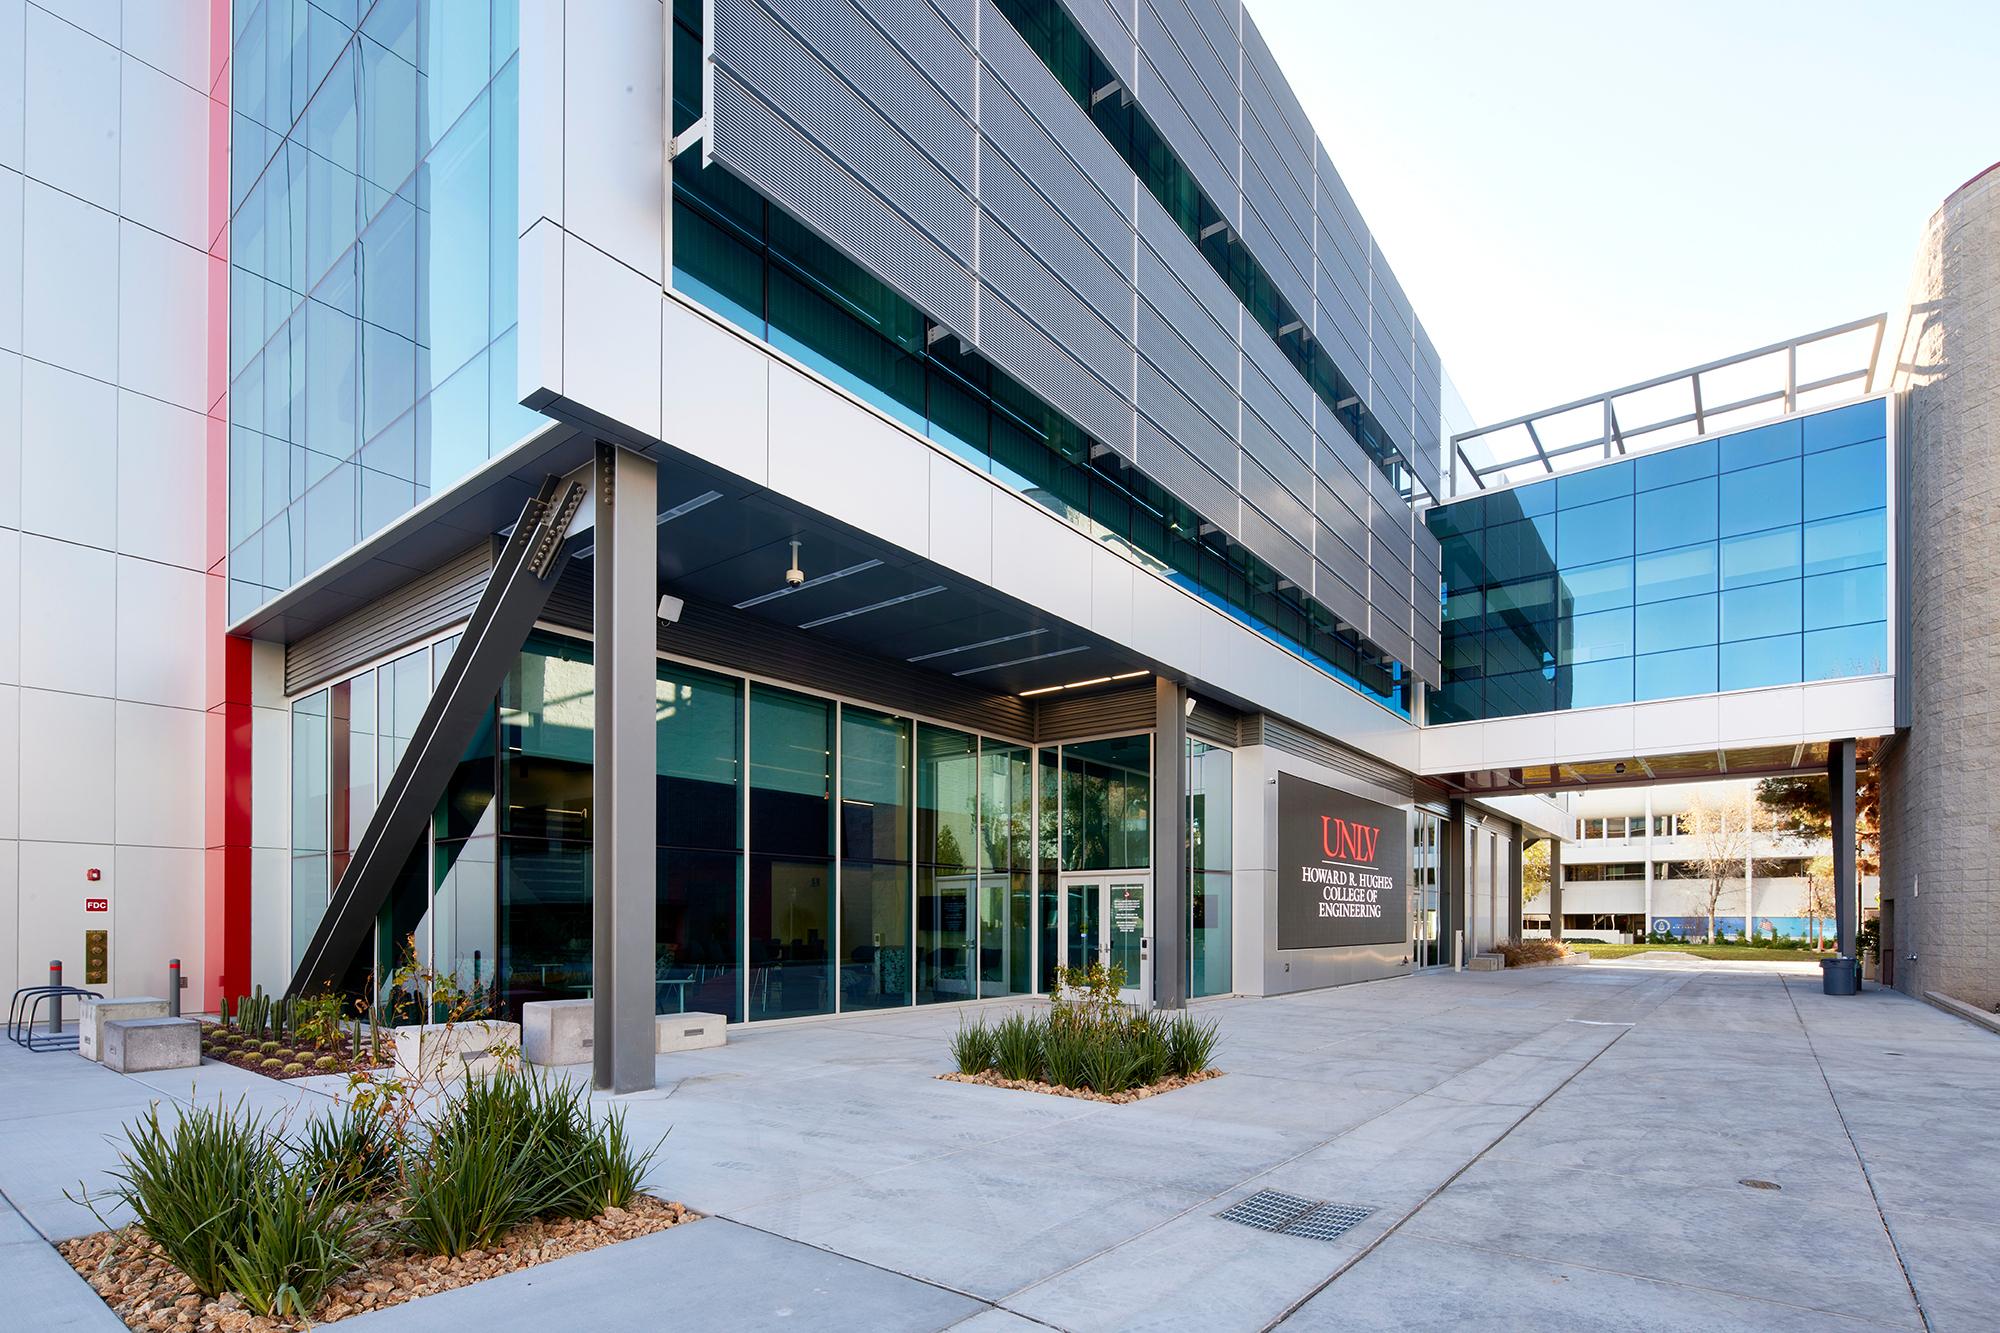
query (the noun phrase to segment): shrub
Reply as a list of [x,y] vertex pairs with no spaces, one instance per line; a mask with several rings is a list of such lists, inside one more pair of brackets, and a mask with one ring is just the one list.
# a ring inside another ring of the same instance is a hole
[[1496,943],[1495,950],[1503,956],[1507,966],[1517,966],[1558,961],[1568,954],[1569,950],[1562,942],[1549,939],[1520,940],[1503,940]]
[[259,1194],[282,1169],[266,1120],[238,1103],[235,1107],[193,1108],[182,1112],[170,1130],[162,1125],[157,1102],[127,1132],[129,1147],[112,1173],[115,1196],[128,1207],[141,1228],[206,1296],[218,1296],[225,1288],[228,1257],[245,1245]]
[[1126,1091],[1137,1082],[1142,1057],[1136,1050],[1132,1037],[1115,1029],[1101,1029],[1086,1041],[1082,1070],[1086,1086],[1102,1094],[1113,1095]]
[[316,1194],[329,1196],[337,1201],[350,1202],[381,1193],[395,1182],[398,1170],[397,1143],[393,1129],[378,1104],[350,1104],[342,1115],[315,1117],[307,1125],[296,1146],[295,1174],[307,1182]]
[[1210,1066],[1219,1035],[1216,1020],[1201,1020],[1186,1012],[1179,1013],[1167,1024],[1165,1037],[1169,1052],[1168,1073],[1184,1077],[1207,1071]]
[[1042,1073],[1042,1042],[1041,1025],[1031,1016],[1017,1011],[1002,1021],[993,1032],[993,1064],[1001,1076],[1010,1080],[1029,1081],[1039,1079]]
[[951,1052],[959,1074],[976,1075],[993,1066],[996,1056],[995,1034],[982,1022],[967,1025],[962,1018],[960,1028],[951,1041]]
[[309,1317],[329,1287],[361,1263],[368,1224],[365,1214],[348,1207],[338,1193],[317,1190],[307,1174],[270,1171],[255,1183],[246,1201],[244,1234],[226,1246],[223,1274],[228,1287],[259,1315]]
[[583,1209],[594,1188],[601,1198],[600,1154],[577,1133],[574,1118],[582,1092],[570,1084],[515,1071],[503,1071],[489,1077],[468,1080],[432,1132],[429,1144],[409,1173],[404,1221],[410,1238],[429,1254],[452,1255],[490,1246],[507,1230],[547,1211]]
[[1079,1025],[1051,1020],[1045,1026],[1042,1035],[1043,1058],[1048,1081],[1055,1086],[1078,1089],[1090,1086],[1087,1064],[1092,1043],[1089,1031]]
[[1172,1022],[1151,1013],[1141,1013],[1132,1019],[1132,1027],[1126,1031],[1126,1049],[1132,1056],[1132,1082],[1139,1087],[1158,1082],[1171,1072],[1175,1054],[1167,1034],[1172,1030]]

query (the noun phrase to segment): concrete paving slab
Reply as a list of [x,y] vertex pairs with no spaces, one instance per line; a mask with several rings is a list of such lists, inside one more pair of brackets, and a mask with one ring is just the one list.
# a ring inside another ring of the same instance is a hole
[[516,1328],[530,1324],[572,1328],[663,1327],[746,1330],[934,1330],[950,1327],[988,1307],[966,1296],[722,1220],[706,1219],[345,1321],[357,1333],[448,1328]]

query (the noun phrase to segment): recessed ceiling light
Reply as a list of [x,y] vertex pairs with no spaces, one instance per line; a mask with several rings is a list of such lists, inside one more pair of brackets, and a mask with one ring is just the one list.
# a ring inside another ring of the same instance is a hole
[[892,606],[917,600],[946,590],[942,584],[930,587],[823,617],[801,624],[800,629],[811,629]]
[[671,508],[659,514],[656,519],[656,526],[662,526],[722,497],[720,491],[710,490]]
[[1049,631],[1044,627],[959,645],[954,647],[910,657],[905,660],[912,663],[927,661],[974,649],[992,646],[1045,634]]
[[955,678],[1000,669],[1006,667],[1063,656],[1087,650],[1087,646],[1080,645],[1046,653],[1013,659],[961,670],[952,673]]

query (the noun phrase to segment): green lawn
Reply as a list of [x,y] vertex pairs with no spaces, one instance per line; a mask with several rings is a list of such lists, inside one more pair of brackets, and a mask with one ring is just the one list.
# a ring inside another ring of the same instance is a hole
[[1742,945],[1656,944],[1606,944],[1580,940],[1571,942],[1573,948],[1588,953],[1593,960],[1624,958],[1647,952],[1673,952],[1688,953],[1706,960],[1742,960],[1811,963],[1821,956],[1806,950],[1766,948]]

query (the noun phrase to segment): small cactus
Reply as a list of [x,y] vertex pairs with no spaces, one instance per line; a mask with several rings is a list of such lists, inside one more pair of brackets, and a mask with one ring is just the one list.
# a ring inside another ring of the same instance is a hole
[[337,1057],[330,1055],[322,1055],[314,1063],[314,1067],[318,1070],[324,1072],[334,1072],[339,1069],[340,1063]]
[[307,1073],[307,1066],[297,1060],[282,1065],[281,1073],[286,1077],[295,1077]]
[[277,1054],[281,1049],[280,1043],[274,1040],[264,1040],[259,1045],[259,1051],[266,1056],[272,1056]]
[[266,1057],[261,1062],[261,1068],[268,1071],[275,1071],[282,1070],[285,1062],[275,1057]]

